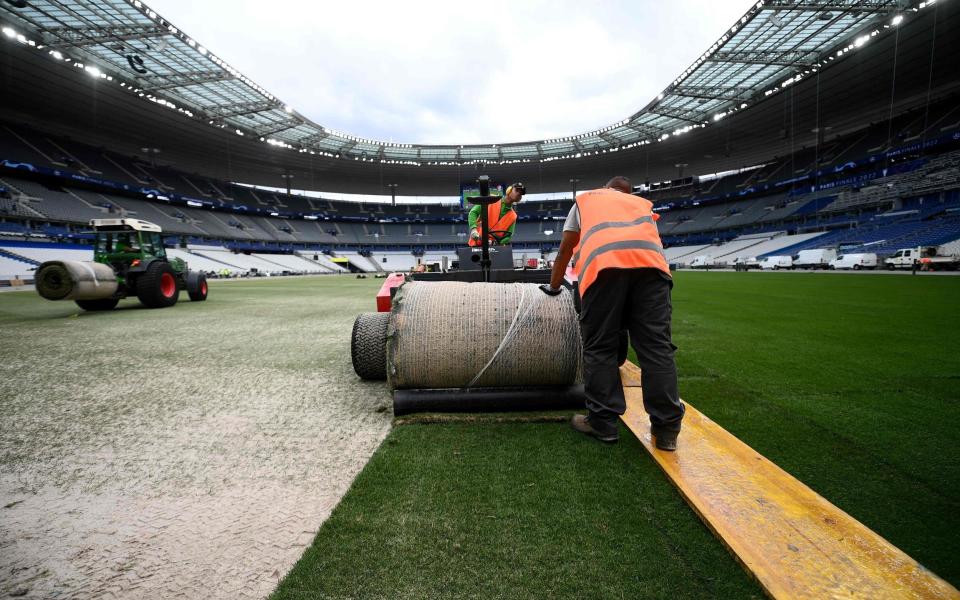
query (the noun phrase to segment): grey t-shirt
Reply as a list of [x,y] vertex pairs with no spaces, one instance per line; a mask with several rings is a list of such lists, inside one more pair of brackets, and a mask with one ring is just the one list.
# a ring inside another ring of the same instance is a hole
[[564,232],[570,231],[571,232],[580,232],[581,229],[579,212],[576,203],[574,203],[566,218],[563,228]]

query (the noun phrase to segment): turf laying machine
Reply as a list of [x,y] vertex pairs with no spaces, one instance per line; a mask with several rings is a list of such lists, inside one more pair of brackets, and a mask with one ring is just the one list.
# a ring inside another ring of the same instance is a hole
[[79,307],[89,311],[112,310],[121,299],[135,295],[145,307],[160,308],[177,304],[180,290],[186,290],[192,301],[206,301],[208,290],[205,274],[197,271],[189,271],[185,262],[179,259],[168,259],[162,242],[160,226],[137,219],[93,219],[90,223],[97,235],[93,261],[57,260],[42,262],[35,275],[37,293],[49,300],[74,300]]
[[[399,415],[417,412],[470,412],[581,408],[585,401],[581,377],[581,347],[575,290],[567,289],[559,297],[548,297],[537,286],[550,280],[550,270],[514,270],[512,260],[502,262],[511,268],[492,268],[491,253],[510,250],[489,247],[487,210],[480,210],[482,244],[476,254],[475,267],[448,273],[391,274],[377,296],[378,312],[360,314],[354,322],[350,351],[355,372],[365,380],[386,380],[393,394],[394,414]],[[487,205],[500,199],[490,195],[488,178],[479,178],[479,196],[465,198],[469,203]],[[623,342],[621,356],[626,357],[626,347]]]

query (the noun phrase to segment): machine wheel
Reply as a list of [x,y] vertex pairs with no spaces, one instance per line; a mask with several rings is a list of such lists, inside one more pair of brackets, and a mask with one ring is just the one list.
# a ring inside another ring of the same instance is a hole
[[626,362],[629,351],[629,332],[626,330],[621,330],[619,335],[618,348],[618,364],[622,366]]
[[856,265],[853,265],[853,269],[856,270],[861,270],[862,266],[858,264],[854,264]]
[[145,272],[136,280],[136,287],[137,295],[142,304],[149,308],[159,308],[173,306],[178,301],[179,290],[175,273],[169,263],[159,260],[150,264]]
[[85,311],[105,311],[114,309],[117,305],[120,299],[110,298],[103,298],[105,299],[85,300],[75,300],[76,304]]
[[386,380],[386,342],[387,328],[390,313],[363,313],[357,316],[353,326],[351,341],[351,357],[354,370],[360,378],[367,380]]
[[186,279],[186,288],[191,301],[206,301],[208,293],[208,285],[206,280],[206,276],[202,273],[197,271],[188,271]]

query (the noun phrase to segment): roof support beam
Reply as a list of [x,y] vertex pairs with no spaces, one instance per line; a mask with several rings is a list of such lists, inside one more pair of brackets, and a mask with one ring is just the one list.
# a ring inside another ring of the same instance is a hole
[[721,62],[745,64],[755,64],[794,67],[807,67],[815,64],[816,51],[798,51],[790,50],[786,51],[774,50],[764,51],[754,50],[724,51],[720,50],[714,53],[706,60],[712,62]]
[[326,130],[321,130],[316,133],[303,137],[297,140],[297,144],[306,147],[310,146],[326,138],[330,135]]
[[644,136],[651,137],[657,137],[663,133],[661,129],[646,125],[645,125],[630,121],[624,125]]
[[738,100],[751,94],[752,90],[748,87],[697,86],[677,86],[671,90],[671,93],[682,96],[710,100]]
[[276,101],[259,101],[257,102],[252,102],[206,107],[205,110],[210,117],[215,118],[228,118],[262,112],[281,107],[280,103]]
[[781,11],[785,10],[802,11],[854,11],[862,13],[869,13],[886,12],[897,8],[897,2],[889,0],[768,0],[760,9],[765,10]]
[[302,124],[300,120],[295,118],[291,118],[277,123],[269,128],[257,130],[257,135],[261,137],[266,137]]
[[597,134],[597,135],[611,146],[616,147],[622,143],[619,140],[611,136],[605,132],[601,132]]
[[138,77],[142,82],[140,87],[145,90],[150,91],[157,91],[178,88],[207,83],[230,80],[236,78],[231,74],[224,70],[215,70],[202,72],[162,75],[145,75]]
[[114,42],[135,41],[144,40],[171,35],[169,31],[153,25],[146,26],[111,26],[82,28],[58,27],[43,30],[44,36],[48,40],[47,47],[52,49],[77,48],[96,45],[107,44]]
[[702,115],[693,111],[676,109],[672,109],[665,107],[658,106],[651,109],[650,112],[654,114],[676,119],[695,124],[701,124],[704,119]]

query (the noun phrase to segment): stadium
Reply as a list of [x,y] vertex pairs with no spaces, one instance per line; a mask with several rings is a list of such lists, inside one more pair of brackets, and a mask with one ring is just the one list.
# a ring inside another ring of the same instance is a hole
[[[0,3],[0,324],[0,595],[40,598],[960,598],[960,464],[956,456],[960,361],[960,8],[956,0],[764,0],[743,4],[735,22],[714,23],[719,36],[651,97],[634,97],[633,114],[582,133],[564,129],[542,139],[481,143],[399,143],[341,131],[292,106],[218,55],[218,39],[195,39],[142,0],[6,0]],[[581,292],[594,283],[563,260],[570,213],[589,222],[588,197],[616,176],[629,177],[632,195],[653,203],[648,218],[671,281],[676,372],[686,412],[675,452],[664,452],[650,427],[635,334],[617,372],[626,402],[614,445],[583,438],[567,424],[587,400]],[[493,211],[523,189],[507,239],[493,236]],[[556,273],[565,274],[557,300],[540,293]]]

